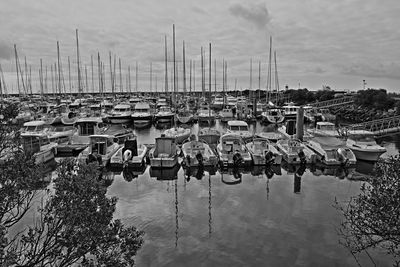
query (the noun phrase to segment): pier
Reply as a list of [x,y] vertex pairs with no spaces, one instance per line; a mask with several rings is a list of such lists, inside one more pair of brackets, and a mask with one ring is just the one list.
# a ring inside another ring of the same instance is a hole
[[348,133],[349,131],[356,130],[364,130],[372,132],[377,136],[380,136],[392,133],[400,132],[400,116],[396,116],[375,120],[349,125],[344,127],[344,133]]
[[318,102],[312,103],[311,106],[315,109],[327,108],[344,105],[351,104],[354,102],[354,97],[352,96],[345,96],[343,97],[337,98],[329,100]]

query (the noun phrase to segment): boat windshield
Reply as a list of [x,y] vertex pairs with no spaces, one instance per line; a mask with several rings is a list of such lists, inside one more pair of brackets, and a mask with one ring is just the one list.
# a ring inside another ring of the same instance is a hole
[[373,136],[361,135],[354,135],[356,136],[351,136],[350,138],[358,142],[362,142],[369,143],[375,142],[375,138],[374,140]]
[[246,126],[242,126],[232,125],[231,127],[230,125],[230,130],[233,131],[248,131],[248,127]]
[[96,123],[82,123],[80,124],[79,125],[79,133],[81,136],[85,136],[92,135],[94,134],[95,124]]

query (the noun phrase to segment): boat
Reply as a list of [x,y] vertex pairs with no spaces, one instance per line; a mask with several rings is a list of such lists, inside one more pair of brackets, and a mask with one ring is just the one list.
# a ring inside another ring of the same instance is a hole
[[335,137],[329,136],[323,137],[315,137],[314,139],[307,142],[307,146],[315,152],[320,162],[327,165],[343,165],[347,166],[356,164],[357,160],[355,155],[351,149],[347,147],[345,141]]
[[186,110],[179,111],[177,115],[176,114],[177,120],[178,122],[184,124],[188,124],[192,122],[193,120],[193,115],[189,110],[185,109]]
[[173,127],[163,131],[163,134],[167,137],[175,138],[176,142],[176,144],[182,144],[185,140],[189,138],[191,131],[191,129],[189,128],[177,127]]
[[97,161],[100,166],[107,166],[112,156],[117,152],[120,147],[116,140],[115,136],[111,135],[97,134],[99,135],[90,135],[89,137],[90,141],[89,146],[82,151],[78,156],[78,162],[84,162],[89,163],[95,161]]
[[[172,122],[174,119],[175,114],[172,112],[170,107],[164,105],[159,107],[159,111],[156,113],[154,117],[156,122],[159,123]],[[163,103],[165,102],[160,102]]]
[[22,141],[22,146],[25,153],[32,155],[35,161],[35,164],[40,164],[48,162],[54,160],[56,153],[57,147],[57,143],[51,142],[50,141],[46,133],[34,132],[25,132],[20,134]]
[[205,141],[201,140],[196,140],[195,135],[192,135],[190,141],[183,143],[182,147],[182,151],[184,159],[182,165],[189,167],[208,166],[206,167],[212,166],[216,166],[218,163],[218,159],[215,153],[211,148]]
[[316,163],[317,158],[316,154],[299,140],[295,139],[282,139],[277,142],[277,147],[278,151],[282,154],[285,161],[290,164],[312,164]]
[[197,115],[199,123],[214,124],[215,122],[216,116],[215,112],[205,105],[201,105],[203,106],[198,110],[198,115]]
[[[280,125],[277,129],[277,130],[283,137],[287,139],[291,139],[296,138],[296,130],[297,124],[296,126],[296,121],[292,120],[288,120],[285,125]],[[309,140],[313,138],[314,136],[307,131],[304,131],[303,129],[303,140]]]
[[252,157],[254,165],[279,164],[277,165],[281,164],[282,160],[282,154],[267,140],[269,139],[259,138],[253,138],[253,140],[246,143],[246,146]]
[[68,154],[77,155],[89,145],[90,141],[89,136],[97,134],[102,134],[106,129],[105,125],[100,117],[88,117],[86,118],[80,118],[75,122],[74,127],[77,129],[66,144],[59,144],[57,148],[57,152],[61,154]]
[[333,122],[335,122],[336,118],[336,115],[330,113],[329,109],[325,109],[320,109],[315,115],[316,119],[320,121]]
[[180,151],[176,144],[176,139],[173,137],[169,137],[162,135],[160,137],[156,138],[156,142],[155,146],[149,151],[149,155],[151,168],[172,168],[178,164],[178,155]]
[[33,121],[25,122],[20,130],[21,133],[45,133],[47,132],[49,127],[45,121],[41,120],[35,120],[37,121]]
[[60,126],[53,126],[48,129],[47,133],[51,143],[52,142],[53,142],[58,144],[67,143],[70,139],[76,130],[77,129],[72,126],[58,125]]
[[345,145],[352,150],[358,160],[362,160],[367,161],[376,162],[382,154],[386,152],[386,148],[376,143],[373,132],[362,130],[353,130],[349,135]]
[[235,134],[241,137],[245,142],[253,138],[253,134],[251,133],[250,133],[248,125],[246,122],[238,120],[232,120],[234,121],[229,121],[228,124],[227,133]]
[[297,112],[300,107],[295,105],[291,102],[292,103],[288,103],[282,107],[283,111],[283,114],[286,120],[294,119],[295,120],[297,116]]
[[219,144],[217,146],[217,151],[221,167],[237,166],[250,166],[252,163],[252,159],[250,153],[246,147],[242,139],[239,135],[227,133],[221,136]]
[[150,177],[155,178],[158,180],[162,181],[166,181],[177,180],[178,178],[178,173],[181,167],[179,164],[176,164],[170,168],[158,168],[151,166],[149,170],[149,173]]
[[198,132],[198,139],[201,140],[205,141],[208,144],[212,145],[216,145],[219,141],[221,136],[221,132],[214,128],[209,127],[207,128],[200,128]]
[[152,115],[150,111],[150,105],[146,102],[139,102],[135,104],[135,106],[134,111],[131,116],[133,121],[134,127],[138,128],[142,128],[150,126],[152,122]]
[[277,124],[281,123],[285,120],[285,116],[283,114],[281,109],[277,108],[268,108],[261,114],[262,120],[263,122]]
[[215,110],[221,110],[223,108],[224,102],[224,97],[221,95],[216,95],[214,99],[211,104],[211,108]]
[[110,113],[107,118],[111,124],[120,124],[129,123],[131,120],[131,116],[132,114],[131,109],[131,105],[127,104],[117,104]]
[[317,137],[321,136],[324,137],[339,137],[341,136],[338,130],[336,129],[335,124],[334,124],[330,122],[326,122],[318,121],[316,124],[315,128],[311,129],[307,129],[307,132]]
[[136,137],[131,139],[125,140],[124,144],[111,158],[109,164],[111,168],[116,168],[120,167],[127,168],[141,168],[145,166],[146,162],[146,157],[148,150],[146,145],[142,144],[138,146]]
[[235,119],[235,117],[232,109],[228,107],[227,107],[223,109],[219,112],[219,117],[222,123],[223,122],[227,122]]

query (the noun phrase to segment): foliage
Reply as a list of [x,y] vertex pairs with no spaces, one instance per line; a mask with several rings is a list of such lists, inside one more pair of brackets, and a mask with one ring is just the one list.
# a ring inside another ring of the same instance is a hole
[[297,90],[291,89],[285,92],[285,93],[290,95],[293,102],[294,102],[299,105],[303,105],[308,103],[315,102],[316,99],[314,93],[309,91],[305,88],[306,89],[299,89]]
[[54,182],[55,193],[45,202],[39,210],[40,217],[35,225],[31,226],[22,234],[13,240],[12,244],[7,249],[6,258],[7,264],[35,266],[39,265],[60,266],[69,266],[73,264],[80,264],[84,266],[130,266],[134,264],[134,256],[143,243],[143,232],[139,231],[134,227],[125,227],[119,220],[113,221],[112,217],[115,209],[116,198],[107,198],[106,189],[99,178],[100,174],[93,165],[80,165],[77,169],[73,160],[64,160],[57,169],[58,177]]
[[394,107],[395,101],[392,97],[387,94],[386,90],[382,89],[377,90],[375,89],[368,89],[366,90],[362,90],[358,91],[356,96],[355,103],[363,107],[369,108],[373,108],[379,110],[386,110],[390,109]]
[[361,193],[350,201],[344,208],[336,201],[336,207],[344,214],[344,219],[339,230],[342,244],[346,246],[354,254],[360,253],[370,248],[383,248],[388,254],[392,255],[396,266],[400,266],[400,157],[396,156],[385,160],[380,160],[376,165],[373,176],[367,178],[367,182],[361,186]]

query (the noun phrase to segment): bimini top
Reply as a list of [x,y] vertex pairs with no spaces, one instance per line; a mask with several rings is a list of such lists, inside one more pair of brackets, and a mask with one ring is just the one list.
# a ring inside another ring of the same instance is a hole
[[75,123],[91,122],[100,123],[102,123],[102,119],[98,117],[87,117],[83,118],[79,118]]
[[248,127],[248,124],[246,122],[238,120],[231,120],[233,121],[228,121],[228,126],[243,126]]

